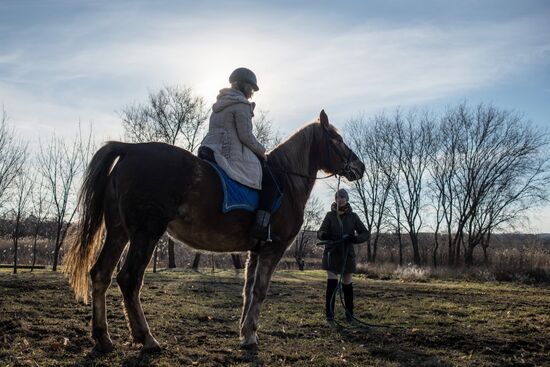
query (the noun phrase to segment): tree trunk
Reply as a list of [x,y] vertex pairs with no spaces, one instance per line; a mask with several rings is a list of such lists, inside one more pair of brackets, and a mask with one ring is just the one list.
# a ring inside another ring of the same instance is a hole
[[371,239],[367,240],[367,261],[370,262],[372,261],[372,257],[371,246],[370,240]]
[[484,240],[483,239],[481,243],[482,247],[484,256],[484,262],[485,266],[487,266],[489,265],[488,254],[487,250],[488,248],[491,236],[491,231],[489,231]]
[[60,247],[61,246],[56,243],[55,245],[54,252],[53,260],[52,271],[57,271],[58,259]]
[[473,263],[473,253],[475,246],[470,245],[466,248],[465,255],[465,263],[467,266],[471,266]]
[[410,233],[411,244],[413,249],[413,260],[415,264],[419,266],[421,263],[418,244],[418,237],[416,233]]
[[57,271],[57,269],[59,253],[61,245],[61,230],[62,222],[61,225],[57,222],[56,236],[55,243],[53,260],[52,271]]
[[38,224],[35,230],[35,232],[33,238],[33,244],[32,257],[31,272],[33,272],[36,261],[36,257],[37,241],[39,229],[39,224]]
[[460,253],[460,249],[462,244],[462,240],[456,244],[455,263],[455,265],[459,266]]
[[306,231],[302,230],[300,235],[299,236],[299,240],[297,237],[295,244],[295,252],[294,256],[298,266],[300,270],[303,270],[303,256],[304,242],[305,232]]
[[450,267],[454,266],[454,252],[452,236],[450,235],[449,234],[448,245],[448,264]]
[[376,261],[377,253],[377,248],[379,237],[378,233],[377,233],[374,240],[373,245],[372,262],[373,263],[377,262]]
[[192,265],[192,269],[196,271],[198,271],[201,255],[201,253],[200,252],[196,252],[195,255]]
[[14,247],[14,257],[13,264],[14,262],[13,273],[16,274],[17,272],[17,266],[18,248],[18,238],[16,234],[13,239]]
[[402,266],[403,264],[403,247],[402,240],[400,232],[398,232],[397,236],[398,236],[399,254],[399,265]]
[[168,268],[173,269],[171,268],[176,268],[175,255],[175,244],[172,238],[168,237]]
[[31,268],[31,272],[33,272],[36,261],[36,255],[37,239],[38,238],[34,237],[33,242],[32,259]]
[[432,256],[433,260],[433,264],[434,268],[437,268],[437,252],[439,245],[438,235],[437,230],[434,236],[434,247]]

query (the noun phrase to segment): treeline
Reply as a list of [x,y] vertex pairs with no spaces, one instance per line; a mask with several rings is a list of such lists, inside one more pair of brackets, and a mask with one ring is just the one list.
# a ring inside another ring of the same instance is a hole
[[[418,265],[470,265],[474,263],[475,250],[481,248],[484,262],[488,261],[488,250],[493,233],[522,229],[527,211],[547,202],[550,179],[549,158],[549,139],[546,131],[531,125],[521,114],[484,104],[472,105],[462,103],[437,114],[413,110],[350,119],[343,129],[346,143],[354,150],[367,167],[364,177],[350,184],[352,205],[361,213],[371,236],[366,245],[367,261],[373,263],[378,260],[382,232],[394,234],[398,264],[412,262]],[[52,266],[55,271],[71,226],[78,219],[77,198],[82,175],[88,162],[98,146],[92,131],[84,134],[79,124],[73,140],[63,139],[54,135],[49,139],[42,139],[32,153],[25,139],[18,139],[15,130],[9,127],[7,113],[3,110],[0,123],[0,236],[11,241],[14,272],[17,268],[19,238],[47,238],[52,248]],[[156,92],[150,92],[146,102],[122,107],[120,117],[126,142],[163,141],[195,152],[205,132],[209,108],[202,97],[195,95],[191,89],[183,87],[165,87]],[[260,111],[253,120],[256,137],[267,147],[273,147],[282,139],[266,114]],[[303,229],[315,230],[325,210],[316,198],[308,203]],[[168,256],[167,267],[178,267],[174,242],[167,238],[160,248]],[[295,249],[296,260],[302,263],[307,239],[299,236]],[[433,233],[433,245],[422,244],[422,233]],[[196,252],[191,265],[198,268],[201,254]],[[240,257],[236,255],[231,258],[235,267],[243,266]],[[156,249],[153,263],[155,267],[159,253]]]
[[[550,179],[549,154],[549,141],[547,132],[530,124],[521,114],[484,104],[474,105],[464,103],[448,108],[440,115],[412,110],[406,112],[398,110],[391,115],[380,114],[369,119],[362,117],[351,120],[345,127],[346,140],[367,166],[365,176],[352,184],[352,199],[362,213],[367,227],[372,233],[367,245],[367,257],[369,262],[376,262],[381,233],[394,233],[399,249],[399,264],[403,263],[404,235],[408,238],[414,264],[439,266],[440,252],[446,252],[446,265],[453,266],[474,264],[474,249],[482,248],[484,262],[488,261],[488,249],[492,235],[498,231],[508,232],[523,227],[528,211],[547,202]],[[421,258],[420,232],[432,232],[434,246],[430,246],[431,258],[429,264]]]

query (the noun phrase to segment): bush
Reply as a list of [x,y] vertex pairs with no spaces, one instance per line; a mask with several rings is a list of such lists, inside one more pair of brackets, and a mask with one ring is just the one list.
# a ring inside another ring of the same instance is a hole
[[413,265],[413,266],[409,265],[404,267],[398,267],[394,272],[394,276],[398,279],[405,281],[409,281],[424,282],[428,281],[432,271],[428,268],[424,268]]

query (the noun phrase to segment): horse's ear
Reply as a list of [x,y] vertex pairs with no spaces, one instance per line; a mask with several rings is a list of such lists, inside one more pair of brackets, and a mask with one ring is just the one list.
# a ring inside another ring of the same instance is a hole
[[322,127],[328,131],[329,127],[329,122],[327,114],[325,113],[324,108],[320,113],[319,119],[322,126]]

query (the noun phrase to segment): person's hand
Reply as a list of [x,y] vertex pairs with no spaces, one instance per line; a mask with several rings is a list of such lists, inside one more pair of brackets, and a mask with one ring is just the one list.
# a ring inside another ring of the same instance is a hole
[[331,234],[331,238],[329,238],[333,241],[336,241],[341,239],[342,237],[338,234]]
[[268,160],[266,153],[262,153],[264,154],[261,156],[263,160],[267,162],[267,158]]

